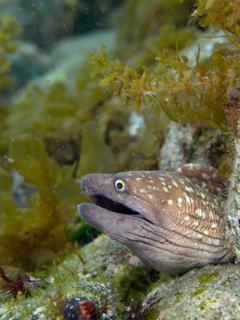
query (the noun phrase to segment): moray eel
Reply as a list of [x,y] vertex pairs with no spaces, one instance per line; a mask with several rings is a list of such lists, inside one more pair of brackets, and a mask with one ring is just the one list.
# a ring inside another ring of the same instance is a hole
[[114,174],[88,174],[81,179],[81,187],[83,191],[94,203],[78,204],[78,210],[82,218],[93,227],[105,233],[110,237],[124,244],[144,262],[150,265],[157,270],[172,273],[181,273],[193,267],[227,262],[232,258],[232,254],[225,242],[222,195],[221,196],[222,184],[215,169],[207,165],[187,164],[174,171],[170,172],[156,171],[133,171]]

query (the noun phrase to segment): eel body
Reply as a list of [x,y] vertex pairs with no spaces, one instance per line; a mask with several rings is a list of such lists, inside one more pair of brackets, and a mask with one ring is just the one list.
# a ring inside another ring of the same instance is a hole
[[225,226],[223,217],[222,188],[221,181],[218,177],[215,169],[207,165],[187,164],[174,171],[170,172],[156,171],[133,171],[114,174],[90,174],[83,177],[81,181],[82,190],[94,203],[79,204],[77,209],[84,220],[95,228],[105,233],[112,238],[124,244],[144,262],[158,270],[173,273],[180,273],[197,266],[227,262],[232,258],[232,254],[226,244],[225,237]]

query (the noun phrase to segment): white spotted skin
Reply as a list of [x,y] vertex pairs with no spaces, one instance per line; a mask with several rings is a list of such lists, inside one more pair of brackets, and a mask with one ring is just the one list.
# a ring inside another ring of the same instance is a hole
[[[212,223],[219,224],[218,212],[221,207],[221,202],[218,197],[201,187],[201,183],[197,184],[194,183],[189,176],[186,177],[178,172],[163,173],[165,172],[154,171],[149,174],[149,171],[139,173],[137,172],[131,172],[131,177],[132,181],[129,182],[129,187],[139,200],[141,198],[143,202],[145,200],[151,203],[163,213],[156,215],[156,219],[170,224],[173,227],[178,224],[182,225],[181,221],[185,218],[186,223],[192,224],[194,228],[196,228],[203,233],[208,223]],[[215,234],[219,229],[209,227]],[[190,165],[191,170],[194,170],[194,165]],[[176,214],[174,218],[173,217],[174,211]],[[191,219],[187,215],[189,212]]]

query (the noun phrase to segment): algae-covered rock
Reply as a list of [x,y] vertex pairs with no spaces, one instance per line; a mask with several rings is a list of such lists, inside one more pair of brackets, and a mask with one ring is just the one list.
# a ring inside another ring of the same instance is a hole
[[239,302],[240,286],[240,282],[239,278],[240,272],[238,265],[226,265],[224,266],[208,266],[204,268],[193,270],[182,276],[178,277],[156,287],[148,293],[146,298],[143,302],[142,307],[142,313],[145,319],[162,319],[166,320],[171,319],[177,319],[181,320],[186,319],[190,320],[197,319],[240,319],[240,307]]
[[[49,269],[47,273],[41,272],[35,274],[42,279],[39,286],[31,291],[29,296],[26,299],[23,295],[19,295],[16,301],[10,300],[1,305],[0,314],[1,319],[54,319],[58,316],[61,320],[63,303],[67,300],[84,297],[94,302],[100,319],[131,319],[131,310],[128,306],[126,299],[129,291],[132,295],[135,288],[135,294],[139,293],[139,287],[149,282],[150,280],[142,264],[138,262],[132,262],[133,258],[127,248],[105,236],[100,236],[94,241],[83,248],[74,250]],[[125,298],[126,306],[121,299]],[[146,275],[145,282],[141,279]],[[126,286],[127,281],[130,285]]]
[[30,291],[30,295],[26,299],[20,294],[16,301],[10,300],[1,305],[0,312],[0,318],[4,320],[9,318],[18,319],[54,319],[62,316],[62,308],[65,302],[74,299],[88,299],[94,303],[100,319],[171,319],[175,318],[182,319],[239,319],[239,306],[238,299],[240,292],[239,279],[240,271],[238,265],[207,266],[200,269],[194,269],[183,275],[172,277],[165,274],[154,273],[130,253],[127,248],[103,235],[81,249],[77,249],[60,260],[46,272],[39,272],[34,275],[42,279],[38,287]]

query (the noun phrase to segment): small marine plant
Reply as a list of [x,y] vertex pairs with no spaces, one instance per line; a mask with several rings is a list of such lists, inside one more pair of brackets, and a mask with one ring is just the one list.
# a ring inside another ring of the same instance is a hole
[[27,274],[23,274],[25,275],[18,274],[16,278],[14,280],[7,276],[5,272],[1,266],[0,269],[0,279],[5,283],[0,286],[0,291],[7,293],[5,294],[10,294],[12,298],[16,299],[19,292],[26,296],[30,293],[29,289],[33,289],[37,287],[39,285],[40,281],[40,280],[32,278]]

